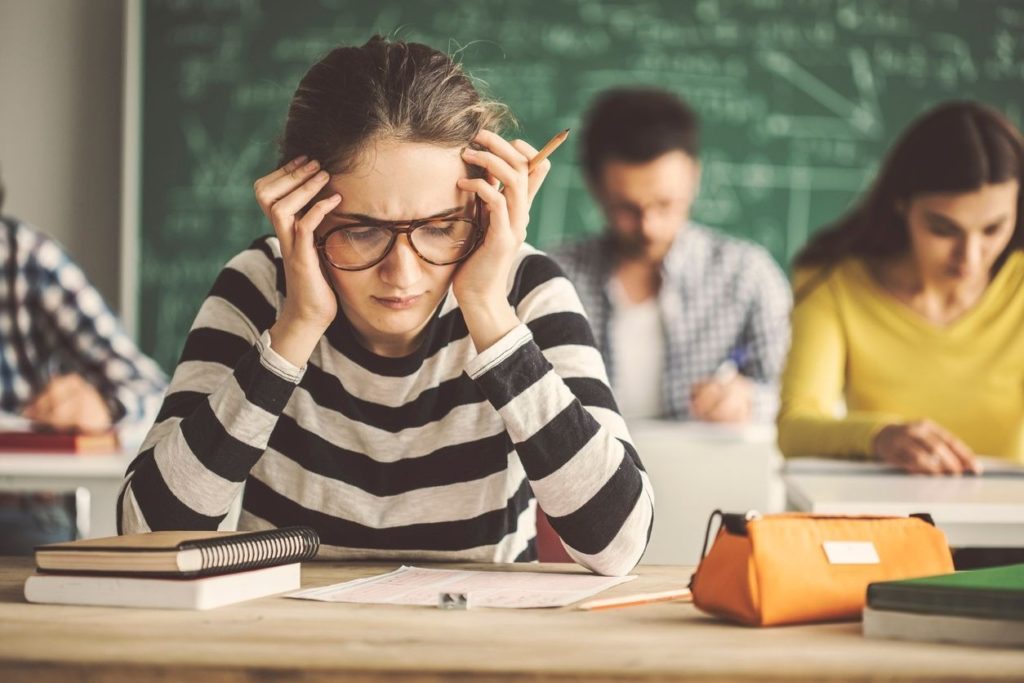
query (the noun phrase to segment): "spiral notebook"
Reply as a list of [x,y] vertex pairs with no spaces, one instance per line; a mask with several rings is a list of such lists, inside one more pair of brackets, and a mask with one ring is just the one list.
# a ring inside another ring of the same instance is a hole
[[314,529],[298,526],[251,532],[163,531],[77,541],[40,546],[35,549],[36,566],[39,573],[87,574],[113,576],[134,576],[182,578],[216,575],[299,562],[313,558],[319,549],[319,539]]

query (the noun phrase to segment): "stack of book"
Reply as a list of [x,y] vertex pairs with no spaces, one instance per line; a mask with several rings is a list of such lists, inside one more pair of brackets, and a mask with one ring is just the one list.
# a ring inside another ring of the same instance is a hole
[[869,584],[862,631],[866,637],[962,643],[998,646],[1024,646],[1024,563],[923,578]]
[[208,532],[164,531],[39,546],[35,552],[36,572],[26,580],[24,591],[27,601],[35,603],[180,609],[207,609],[299,589],[301,561],[314,557],[319,547],[319,539],[315,531],[307,527],[288,527],[279,529],[253,532]]

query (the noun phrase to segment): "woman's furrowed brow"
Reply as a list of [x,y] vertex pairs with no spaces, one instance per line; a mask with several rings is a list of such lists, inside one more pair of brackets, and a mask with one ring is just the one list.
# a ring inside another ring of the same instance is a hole
[[465,210],[466,206],[456,206],[458,207],[449,208],[426,217],[396,221],[357,213],[339,212],[331,212],[331,215],[356,221],[362,221],[372,223],[406,222],[414,220],[422,220],[446,217]]

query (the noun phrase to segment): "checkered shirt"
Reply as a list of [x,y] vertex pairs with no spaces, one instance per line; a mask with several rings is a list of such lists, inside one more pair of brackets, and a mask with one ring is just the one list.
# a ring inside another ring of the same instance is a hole
[[113,418],[124,424],[155,419],[167,380],[158,365],[140,352],[83,272],[57,243],[30,225],[8,217],[0,217],[0,410],[16,414],[58,374],[77,373],[99,391],[111,409]]
[[[662,417],[689,419],[689,398],[692,385],[711,376],[720,364],[738,352],[743,359],[738,370],[755,383],[753,410],[755,421],[771,422],[778,409],[778,382],[789,345],[789,313],[793,302],[787,279],[766,250],[761,247],[690,222],[680,233],[662,263],[662,284],[657,299],[665,336],[665,380],[662,385]],[[560,248],[552,254],[575,285],[584,304],[610,376],[614,377],[616,354],[644,352],[642,339],[627,349],[611,349],[610,322],[616,311],[607,289],[615,264],[613,242],[607,234]]]

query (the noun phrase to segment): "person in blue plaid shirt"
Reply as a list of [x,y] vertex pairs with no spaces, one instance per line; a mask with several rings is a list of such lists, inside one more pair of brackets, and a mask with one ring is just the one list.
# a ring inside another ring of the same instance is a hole
[[[166,380],[158,365],[138,350],[98,292],[59,244],[33,227],[14,218],[0,215],[0,410],[9,415],[19,415],[60,430],[102,432],[116,426],[142,426],[153,421],[161,403]],[[0,493],[0,554],[29,554],[35,545],[72,539],[75,531],[68,498],[65,494],[35,493]],[[0,185],[0,207],[4,191]]]
[[763,247],[713,231],[688,219],[700,182],[697,117],[687,104],[669,92],[649,88],[619,88],[600,94],[586,117],[582,146],[582,162],[588,185],[605,212],[608,228],[603,235],[557,249],[553,254],[577,288],[589,316],[624,417],[657,417],[735,423],[773,421],[778,407],[778,381],[788,347],[791,290],[780,268]]

